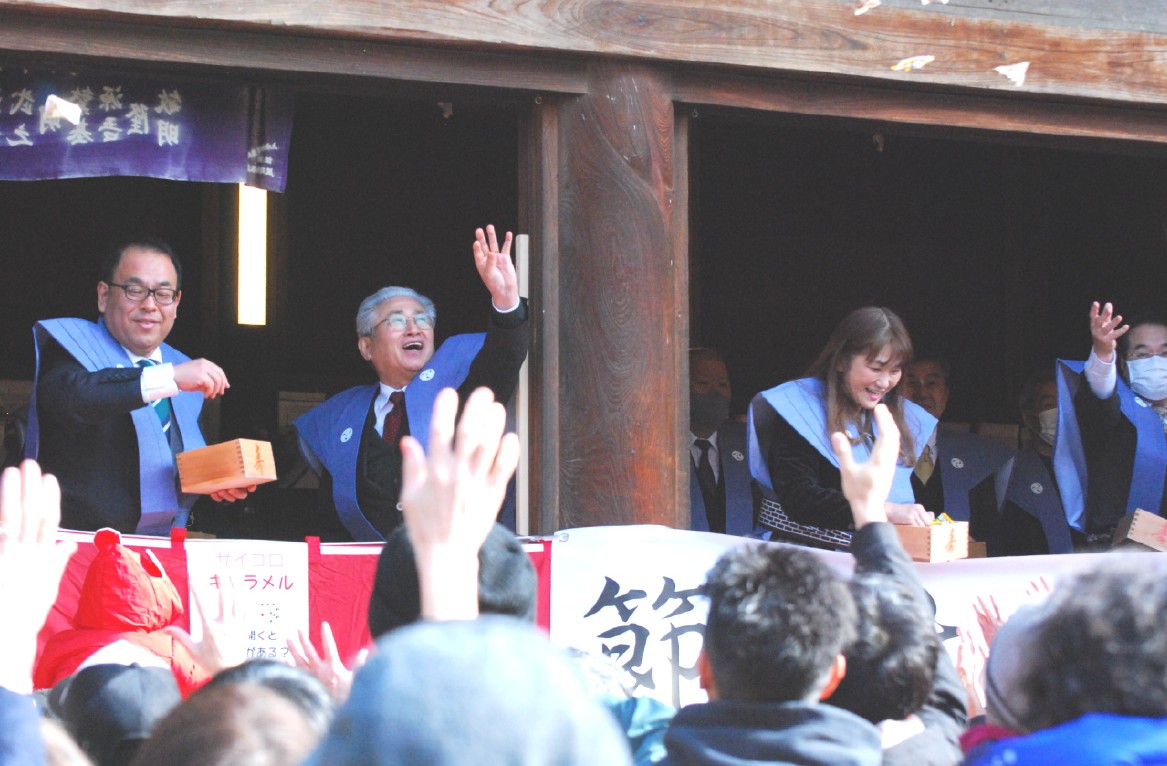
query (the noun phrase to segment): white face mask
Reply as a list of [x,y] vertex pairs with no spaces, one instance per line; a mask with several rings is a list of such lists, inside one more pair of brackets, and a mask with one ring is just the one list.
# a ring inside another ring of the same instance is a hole
[[1156,402],[1167,398],[1167,358],[1156,356],[1152,356],[1145,359],[1128,361],[1127,366],[1131,389],[1142,398],[1152,402]]
[[1040,429],[1040,438],[1047,444],[1053,446],[1055,437],[1057,424],[1058,409],[1055,407],[1037,413],[1037,417]]

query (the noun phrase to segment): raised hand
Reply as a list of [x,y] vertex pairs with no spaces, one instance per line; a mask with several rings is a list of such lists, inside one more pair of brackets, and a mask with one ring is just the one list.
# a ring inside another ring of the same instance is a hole
[[1117,340],[1130,329],[1129,325],[1122,324],[1122,316],[1114,313],[1113,305],[1109,302],[1101,305],[1097,301],[1092,303],[1089,315],[1091,332],[1094,352],[1100,361],[1108,363],[1114,361],[1114,352],[1117,345]]
[[499,247],[494,225],[487,225],[485,232],[482,228],[476,229],[476,240],[472,247],[477,269],[484,284],[490,292],[495,308],[504,311],[514,308],[519,303],[518,282],[517,275],[510,254],[512,235],[510,231],[506,233],[502,248]]
[[869,460],[862,464],[855,462],[849,438],[842,432],[831,434],[832,447],[840,466],[842,489],[844,496],[850,501],[856,530],[869,523],[889,520],[886,505],[899,455],[900,433],[890,412],[885,404],[881,403],[874,408],[874,413],[878,434]]
[[37,635],[57,597],[61,579],[68,561],[76,549],[76,544],[57,544],[56,539],[60,515],[60,488],[54,476],[42,474],[36,461],[26,460],[20,466],[5,469],[0,480],[0,612],[3,616],[3,627],[0,631],[0,686],[17,693],[30,693],[32,689],[32,672],[37,650]]
[[506,409],[494,400],[490,389],[480,388],[471,393],[455,430],[458,396],[452,388],[441,391],[434,404],[428,456],[414,437],[402,438],[403,474],[401,501],[405,525],[418,564],[422,614],[427,619],[471,619],[477,616],[478,553],[494,523],[520,455],[517,436],[505,433]]
[[168,626],[162,629],[185,647],[194,659],[212,676],[224,669],[241,664],[247,659],[246,636],[247,613],[239,605],[231,578],[221,575],[217,577],[218,585],[218,614],[216,618],[208,618],[197,591],[192,589],[191,593],[194,613],[191,619],[201,620],[202,638],[196,642],[189,632],[177,626]]
[[321,627],[322,653],[318,653],[308,637],[303,631],[297,631],[296,637],[287,639],[287,647],[296,665],[309,671],[323,683],[338,704],[343,704],[348,698],[354,673],[363,665],[368,655],[368,649],[361,649],[354,661],[352,669],[348,668],[341,660],[329,622],[323,621]]

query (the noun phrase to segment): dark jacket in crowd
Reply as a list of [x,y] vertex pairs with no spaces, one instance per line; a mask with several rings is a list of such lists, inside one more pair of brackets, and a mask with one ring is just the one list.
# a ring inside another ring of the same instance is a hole
[[722,701],[688,705],[678,711],[665,736],[668,755],[661,763],[670,766],[729,766],[760,763],[808,766],[876,766],[881,763],[882,753],[879,733],[873,725],[850,712],[824,704]]

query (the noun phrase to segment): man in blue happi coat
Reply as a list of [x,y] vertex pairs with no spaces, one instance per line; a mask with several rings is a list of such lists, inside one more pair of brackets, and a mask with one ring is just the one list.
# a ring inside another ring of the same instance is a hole
[[433,301],[406,287],[385,287],[363,300],[356,316],[358,350],[378,374],[378,383],[351,388],[334,396],[295,421],[302,454],[321,479],[317,534],[326,541],[382,541],[402,522],[398,502],[401,484],[401,436],[411,435],[427,447],[433,400],[442,388],[457,388],[462,402],[475,387],[491,387],[497,401],[509,400],[529,346],[527,307],[519,297],[517,277],[510,255],[512,235],[508,232],[500,249],[493,225],[477,230],[473,251],[477,270],[492,299],[492,316],[487,333],[451,336],[435,350],[434,334],[436,311]]
[[[191,359],[164,342],[173,328],[181,298],[181,260],[164,241],[143,235],[117,245],[106,255],[97,287],[98,323],[78,318],[46,319],[35,326],[37,373],[24,452],[58,477],[62,492],[62,527],[90,531],[109,526],[124,533],[167,534],[171,526],[185,526],[196,496],[180,493],[174,456],[180,452],[205,446],[198,419],[204,399],[219,396],[230,386],[222,368],[206,359]],[[246,488],[212,494],[216,500],[235,500],[247,496]]]

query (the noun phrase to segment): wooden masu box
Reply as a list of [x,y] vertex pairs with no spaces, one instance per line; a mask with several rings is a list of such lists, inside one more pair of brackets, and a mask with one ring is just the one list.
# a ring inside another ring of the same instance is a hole
[[237,439],[177,454],[177,462],[182,491],[186,493],[207,494],[226,489],[245,487],[274,481],[277,477],[271,442],[246,439]]

